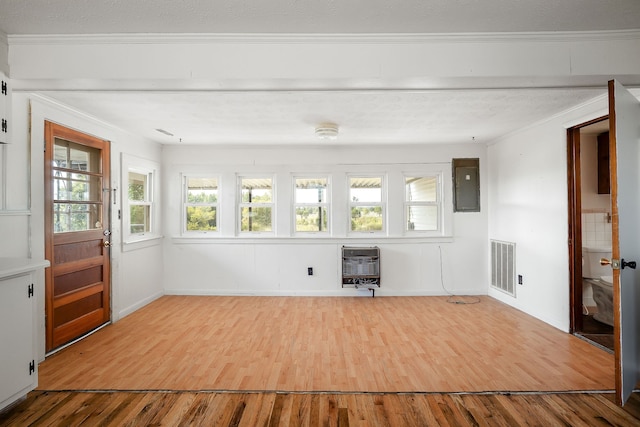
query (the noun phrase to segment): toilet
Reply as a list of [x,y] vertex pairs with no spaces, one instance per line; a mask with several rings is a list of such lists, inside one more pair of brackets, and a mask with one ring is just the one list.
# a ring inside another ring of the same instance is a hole
[[[593,247],[583,247],[583,260],[582,264],[583,276],[583,286],[589,283],[592,293],[592,297],[598,310],[593,316],[595,320],[613,326],[613,291],[611,266],[603,266],[599,263],[601,258],[611,259],[611,248]],[[584,291],[586,297],[588,297],[586,285]]]
[[599,280],[592,283],[593,297],[596,303],[597,309],[597,313],[592,317],[596,320],[611,326],[614,326],[613,311],[613,278],[610,274],[609,276],[601,276]]

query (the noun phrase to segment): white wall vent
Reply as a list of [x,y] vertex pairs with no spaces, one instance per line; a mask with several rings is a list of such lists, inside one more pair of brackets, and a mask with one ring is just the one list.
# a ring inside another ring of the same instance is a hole
[[515,243],[495,240],[491,240],[491,286],[492,286],[514,297],[515,297]]

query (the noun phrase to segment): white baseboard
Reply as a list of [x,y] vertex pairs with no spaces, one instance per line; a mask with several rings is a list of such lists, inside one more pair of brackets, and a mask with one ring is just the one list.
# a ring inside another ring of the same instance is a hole
[[159,292],[152,295],[122,310],[118,314],[118,320],[123,318],[148,304],[164,295],[164,292]]
[[[334,290],[306,291],[295,290],[281,291],[257,290],[231,290],[209,289],[166,289],[164,293],[166,295],[218,296],[322,296],[326,297],[365,296],[371,296],[371,292],[367,289],[342,288],[338,288]],[[381,288],[375,290],[375,296],[451,296],[447,293],[434,291],[413,290],[403,291],[387,290]],[[457,292],[453,295],[487,295],[487,293],[480,293],[476,290],[471,290],[467,292],[463,291]]]

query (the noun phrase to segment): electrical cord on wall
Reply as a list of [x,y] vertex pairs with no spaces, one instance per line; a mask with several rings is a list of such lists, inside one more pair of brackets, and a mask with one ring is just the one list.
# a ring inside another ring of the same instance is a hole
[[[467,305],[468,304],[476,304],[481,302],[480,298],[475,296],[459,295],[454,294],[447,289],[444,284],[443,273],[443,263],[441,246],[438,246],[439,253],[440,271],[440,277],[441,285],[443,289],[449,296],[446,303]],[[467,298],[471,298],[471,301],[466,300]],[[457,298],[465,298],[464,300]]]

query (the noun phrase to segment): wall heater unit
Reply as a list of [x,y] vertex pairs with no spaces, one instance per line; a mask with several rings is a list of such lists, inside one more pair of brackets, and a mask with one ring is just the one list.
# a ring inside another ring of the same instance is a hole
[[495,240],[491,240],[491,286],[492,286],[514,297],[515,297],[515,243]]
[[342,246],[342,287],[351,287],[368,289],[372,292],[372,296],[375,296],[375,289],[380,288],[380,253],[378,247],[348,247]]

